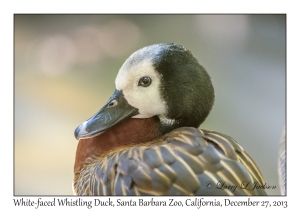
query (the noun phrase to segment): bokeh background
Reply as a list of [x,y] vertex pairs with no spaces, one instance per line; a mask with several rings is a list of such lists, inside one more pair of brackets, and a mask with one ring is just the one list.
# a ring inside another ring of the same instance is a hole
[[14,15],[14,96],[15,102],[14,169],[14,195],[72,195],[73,167],[77,142],[73,135],[75,128],[95,113],[104,104],[115,89],[114,80],[121,65],[132,52],[147,45],[163,42],[174,42],[183,45],[189,49],[210,74],[215,88],[216,100],[212,111],[206,121],[200,127],[221,132],[233,136],[253,158],[261,170],[267,184],[277,186],[277,190],[267,190],[268,195],[280,195],[278,180],[277,165],[279,142],[285,124],[286,114],[286,15],[280,15],[22,15]]

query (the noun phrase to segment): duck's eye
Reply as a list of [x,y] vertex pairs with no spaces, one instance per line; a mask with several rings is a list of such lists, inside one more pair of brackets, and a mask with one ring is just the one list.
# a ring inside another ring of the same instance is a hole
[[141,78],[140,79],[138,85],[141,86],[146,87],[150,85],[152,81],[150,77],[146,76]]

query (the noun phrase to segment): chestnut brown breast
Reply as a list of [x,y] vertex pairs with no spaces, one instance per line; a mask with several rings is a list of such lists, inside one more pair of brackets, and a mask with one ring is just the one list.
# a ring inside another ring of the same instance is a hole
[[[256,182],[260,185],[264,185],[264,181],[260,172],[256,165],[250,157],[241,146],[228,136],[216,132],[187,127],[178,128],[163,136],[150,141],[157,133],[157,128],[153,125],[156,119],[149,119],[149,121],[141,121],[137,119],[133,119],[128,122],[124,122],[124,126],[135,126],[149,131],[146,134],[143,129],[138,132],[130,131],[120,134],[123,129],[121,124],[105,135],[90,139],[88,144],[82,139],[77,152],[75,169],[74,192],[78,195],[266,195],[265,189],[253,188]],[[223,183],[231,188],[217,189],[217,186],[221,187]],[[145,143],[136,142],[141,136],[145,139]],[[207,187],[208,182],[212,184],[213,188]],[[136,138],[130,138],[133,133]],[[119,140],[124,144],[121,147]],[[134,146],[128,146],[131,144],[137,144]],[[109,151],[114,149],[114,153]],[[80,153],[84,150],[84,154]]]
[[87,158],[94,156],[102,157],[106,155],[113,150],[117,150],[121,148],[148,142],[157,138],[160,134],[158,124],[158,117],[153,117],[151,118],[145,119],[129,118],[108,129],[108,130],[101,134],[97,136],[92,138],[79,140],[78,147],[77,147],[74,171],[75,172],[79,171],[83,166]]

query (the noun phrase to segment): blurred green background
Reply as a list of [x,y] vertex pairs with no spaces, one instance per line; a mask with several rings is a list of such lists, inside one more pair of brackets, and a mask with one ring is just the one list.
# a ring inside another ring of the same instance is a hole
[[206,121],[200,127],[221,132],[233,136],[253,158],[261,170],[267,184],[277,186],[277,190],[267,190],[268,195],[279,195],[279,188],[277,170],[277,162],[279,142],[285,123],[286,53],[286,15],[280,15],[14,15],[15,75],[14,79],[15,103],[15,152],[14,191],[15,195],[72,195],[73,167],[77,142],[73,135],[75,128],[95,113],[104,104],[115,89],[114,80],[120,67],[127,57],[136,50],[151,44],[163,42],[174,42],[183,45],[189,49],[210,74],[215,88],[216,100],[212,111]]

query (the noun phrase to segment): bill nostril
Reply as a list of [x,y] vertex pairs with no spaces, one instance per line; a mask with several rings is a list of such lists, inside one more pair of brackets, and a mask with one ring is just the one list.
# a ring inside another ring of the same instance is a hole
[[110,108],[116,106],[118,103],[116,99],[112,100],[107,106],[107,108]]

